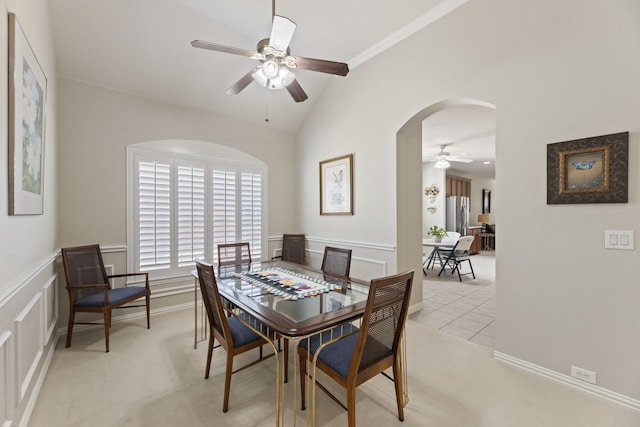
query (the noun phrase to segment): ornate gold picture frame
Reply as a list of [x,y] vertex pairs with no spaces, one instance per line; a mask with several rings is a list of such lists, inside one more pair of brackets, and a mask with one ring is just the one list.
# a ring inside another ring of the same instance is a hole
[[628,203],[628,132],[619,133],[550,144],[547,145],[547,204],[609,203]]

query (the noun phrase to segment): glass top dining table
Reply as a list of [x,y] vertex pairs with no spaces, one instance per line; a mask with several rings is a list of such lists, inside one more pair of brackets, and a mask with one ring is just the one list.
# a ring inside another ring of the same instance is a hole
[[307,266],[281,261],[264,261],[220,267],[215,269],[218,288],[222,297],[282,335],[293,338],[305,336],[333,326],[362,317],[368,295],[368,283],[354,279],[333,277]]

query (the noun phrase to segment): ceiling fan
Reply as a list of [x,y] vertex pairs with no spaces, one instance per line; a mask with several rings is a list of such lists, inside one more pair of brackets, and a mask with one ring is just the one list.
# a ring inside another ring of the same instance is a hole
[[285,88],[296,102],[305,101],[308,97],[296,79],[292,70],[296,68],[342,76],[346,76],[349,71],[348,65],[344,63],[303,57],[290,56],[289,44],[297,25],[287,18],[275,14],[275,0],[272,1],[272,28],[270,37],[258,42],[256,52],[199,40],[195,40],[190,43],[193,47],[229,53],[248,57],[259,61],[260,65],[252,69],[226,91],[227,94],[238,94],[254,80],[263,87],[275,90]]
[[437,163],[433,166],[436,168],[446,168],[450,167],[450,162],[454,162],[471,163],[473,160],[467,157],[455,156],[450,155],[450,153],[445,151],[447,145],[441,145],[440,150],[431,161]]

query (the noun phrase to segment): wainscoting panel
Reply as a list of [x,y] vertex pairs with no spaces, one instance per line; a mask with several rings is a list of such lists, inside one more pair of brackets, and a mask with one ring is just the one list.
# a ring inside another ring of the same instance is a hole
[[2,387],[2,398],[0,401],[0,425],[4,427],[10,426],[11,422],[13,403],[11,387],[11,377],[13,370],[11,364],[12,360],[11,355],[12,332],[8,331],[4,331],[0,336],[0,387]]
[[58,311],[58,267],[57,254],[53,253],[31,271],[25,271],[24,278],[18,282],[5,293],[0,295],[0,427],[25,426],[36,399],[59,337],[57,333]]
[[53,275],[43,287],[44,303],[44,329],[45,333],[44,342],[45,344],[50,342],[56,329],[56,325],[58,317],[58,296],[56,283],[57,275]]
[[19,386],[19,401],[22,401],[31,382],[34,378],[35,371],[42,356],[43,346],[44,326],[42,300],[43,302],[42,294],[40,291],[24,309],[15,320],[16,348],[16,361],[17,359],[16,379]]

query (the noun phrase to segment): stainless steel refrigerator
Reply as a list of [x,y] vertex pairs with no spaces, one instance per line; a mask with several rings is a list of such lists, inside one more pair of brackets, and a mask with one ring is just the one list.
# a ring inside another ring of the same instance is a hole
[[463,236],[468,235],[469,219],[469,197],[461,196],[450,196],[446,198],[446,230],[459,232]]

